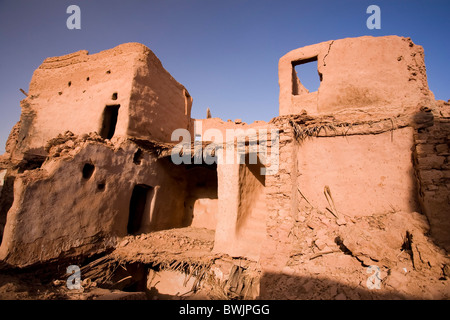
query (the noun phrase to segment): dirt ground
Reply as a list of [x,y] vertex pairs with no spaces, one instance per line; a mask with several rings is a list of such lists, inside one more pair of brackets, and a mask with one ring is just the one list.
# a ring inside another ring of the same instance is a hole
[[[169,265],[175,261],[190,262],[194,264],[207,263],[220,256],[211,253],[214,242],[214,231],[194,228],[180,228],[133,236],[128,236],[119,241],[116,250],[97,259],[91,259],[81,265],[81,289],[68,289],[66,283],[68,276],[62,270],[73,262],[61,262],[62,266],[51,265],[51,267],[44,265],[28,270],[6,270],[0,271],[0,300],[90,300],[95,299],[112,300],[149,299],[143,290],[136,292],[122,291],[129,281],[120,283],[120,277],[130,278],[131,273],[133,279],[140,270],[133,270],[133,266],[140,264],[159,265],[165,263]],[[197,293],[196,297],[205,298],[207,296]],[[129,273],[124,273],[123,269],[128,269]]]
[[[66,284],[69,275],[65,274],[66,266],[78,263],[68,261],[38,266],[28,270],[0,270],[0,300],[68,300],[203,299],[298,299],[322,299],[329,300],[352,299],[450,299],[449,271],[447,265],[441,270],[443,261],[432,244],[404,220],[403,215],[394,214],[356,221],[350,226],[331,226],[326,233],[319,232],[321,224],[332,224],[329,220],[313,214],[291,231],[294,238],[292,254],[287,266],[277,274],[266,273],[257,262],[213,253],[214,231],[191,227],[161,231],[122,238],[114,251],[78,262],[81,268],[81,289],[69,290]],[[184,279],[194,290],[185,289],[188,294],[165,294],[155,289],[164,289],[156,280],[150,285],[149,277],[160,272],[173,275],[178,281],[173,286],[180,286]],[[366,271],[368,264],[381,266],[381,290],[367,290],[366,283],[370,275]],[[385,228],[388,224],[396,230],[406,227],[414,233],[413,242],[409,243],[404,239],[395,240],[393,235]],[[396,251],[388,249],[394,242]]]

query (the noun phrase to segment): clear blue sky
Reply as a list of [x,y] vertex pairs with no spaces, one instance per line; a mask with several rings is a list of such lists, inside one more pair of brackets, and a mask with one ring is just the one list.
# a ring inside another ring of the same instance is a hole
[[[239,118],[248,123],[257,120],[269,120],[278,115],[278,81],[277,66],[279,58],[292,49],[328,40],[366,35],[395,35],[411,37],[414,43],[424,46],[429,85],[437,99],[449,100],[450,74],[449,57],[450,1],[378,0],[287,1],[279,0],[102,0],[53,0],[0,0],[0,154],[4,152],[4,147],[8,134],[20,115],[20,100],[24,98],[19,88],[27,91],[32,74],[46,57],[63,55],[83,49],[95,53],[126,42],[140,42],[149,47],[159,58],[167,70],[189,90],[194,100],[192,118],[204,118],[207,106],[211,109],[213,117],[219,117],[225,120]],[[366,9],[371,3],[381,7],[381,30],[369,30],[366,26]],[[81,9],[81,30],[70,30],[66,29],[67,7],[76,3]]]

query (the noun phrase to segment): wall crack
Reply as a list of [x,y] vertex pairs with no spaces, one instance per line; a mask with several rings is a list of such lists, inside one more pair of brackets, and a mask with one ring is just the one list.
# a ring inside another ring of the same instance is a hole
[[326,66],[325,59],[328,55],[330,52],[331,47],[334,42],[334,40],[332,40],[329,45],[328,51],[327,52],[324,56],[323,61],[323,66]]

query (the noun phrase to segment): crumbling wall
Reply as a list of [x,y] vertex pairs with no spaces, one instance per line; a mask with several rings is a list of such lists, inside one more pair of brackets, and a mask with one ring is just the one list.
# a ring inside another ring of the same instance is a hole
[[269,273],[279,273],[287,263],[291,249],[291,242],[289,238],[290,231],[294,222],[294,219],[297,208],[297,195],[295,189],[297,181],[297,163],[294,161],[298,145],[293,136],[292,129],[287,125],[279,125],[280,132],[279,143],[279,159],[280,167],[276,174],[266,176],[266,192],[267,216],[266,227],[267,233],[262,245],[260,263],[262,267],[263,277],[261,285],[261,293],[262,297],[266,297],[269,291],[274,290],[271,285],[267,286],[266,283],[271,282]]
[[[272,120],[282,131],[280,142],[280,174],[267,178],[269,213],[264,255],[260,258],[263,271],[261,281],[261,298],[274,299],[404,299],[419,298],[446,299],[448,295],[445,282],[449,260],[445,252],[432,241],[442,244],[448,241],[448,180],[446,176],[448,157],[448,104],[439,101],[437,111],[433,95],[428,88],[422,47],[415,45],[410,39],[391,36],[379,38],[365,37],[330,41],[294,50],[282,57],[279,62],[280,116]],[[317,63],[320,86],[317,92],[310,92],[301,84],[301,67],[298,80],[295,67],[304,63]],[[368,266],[379,270],[380,291],[370,290],[368,284]]]
[[96,132],[100,133],[103,112],[106,105],[120,105],[115,134],[120,135],[125,135],[128,124],[127,114],[135,61],[140,57],[141,53],[138,49],[140,45],[125,44],[112,49],[91,55],[85,50],[59,57],[47,58],[33,74],[30,84],[28,95],[21,103],[22,110],[18,148],[20,152],[17,156],[26,153],[45,155],[44,146],[48,140],[68,130],[77,134]]
[[15,171],[14,192],[14,202],[9,210],[0,251],[0,258],[11,265],[24,266],[63,257],[89,255],[103,250],[114,245],[117,237],[121,237],[127,234],[127,226],[130,214],[130,204],[133,188],[137,185],[147,185],[156,189],[154,204],[144,214],[141,227],[137,232],[145,232],[182,226],[184,209],[184,198],[186,183],[179,171],[184,169],[169,163],[162,162],[149,152],[144,152],[139,162],[133,161],[138,150],[137,145],[125,140],[117,145],[105,142],[97,134],[78,136],[68,133],[51,140],[47,146],[50,156],[40,168],[19,173]]
[[258,120],[248,124],[239,119],[233,120],[235,121],[229,120],[225,121],[219,118],[209,118],[205,119],[193,119],[196,123],[201,123],[200,127],[196,128],[197,130],[196,134],[201,135],[205,133],[208,129],[213,129],[221,131],[225,139],[226,135],[226,130],[229,129],[235,130],[240,129],[246,130],[249,129],[259,129],[268,128],[267,122]]
[[440,101],[438,107],[433,110],[429,109],[418,116],[417,127],[414,133],[414,158],[416,173],[418,179],[419,197],[423,211],[427,216],[431,226],[431,234],[435,241],[450,251],[450,150],[450,103],[442,101]]
[[144,45],[137,43],[126,43],[105,51],[90,55],[84,50],[63,56],[45,59],[41,66],[33,73],[27,98],[21,101],[22,112],[18,134],[16,153],[15,158],[22,158],[24,154],[28,154],[46,156],[44,146],[48,140],[68,130],[77,134],[97,132],[104,138],[110,139],[117,136],[143,138],[169,142],[172,131],[177,128],[188,128],[190,124],[190,111],[192,100],[185,88],[169,75],[156,56]]
[[[114,242],[114,237],[124,235],[128,232],[143,232],[185,226],[186,167],[176,167],[169,159],[158,158],[157,149],[151,145],[145,152],[125,139],[161,141],[170,141],[172,130],[179,128],[190,129],[192,99],[186,89],[169,75],[156,56],[144,44],[128,43],[91,55],[85,50],[59,57],[47,58],[33,74],[27,98],[21,101],[22,112],[20,120],[14,127],[8,139],[5,153],[0,160],[0,167],[8,169],[7,182],[0,199],[0,227],[5,226],[1,254],[9,264],[26,265],[57,258],[58,256],[91,254]],[[131,215],[136,221],[128,223]]]
[[[268,213],[267,236],[263,245],[264,249],[260,261],[262,269],[260,299],[446,299],[448,294],[444,273],[449,261],[444,251],[435,245],[429,235],[429,227],[426,216],[413,211],[418,209],[413,181],[414,173],[412,163],[412,137],[413,129],[399,118],[397,124],[402,128],[393,130],[385,123],[333,125],[329,119],[297,116],[299,117],[280,117],[271,121],[280,127],[280,174],[266,177]],[[371,290],[367,285],[370,275],[367,268],[372,265],[379,269],[380,290]],[[338,200],[337,191],[341,187],[344,198]],[[361,180],[364,187],[358,187],[352,179]],[[329,184],[327,189],[323,185],[328,178],[336,187]],[[309,192],[318,188],[317,196]],[[379,180],[387,171],[386,179]],[[403,185],[397,184],[399,179]]]
[[[423,48],[413,43],[411,39],[394,36],[374,37],[364,36],[364,37],[340,39],[321,43],[293,50],[279,59],[280,115],[299,114],[303,110],[312,115],[336,113],[348,109],[372,119],[406,113],[415,111],[419,102],[424,101],[429,104],[434,104],[434,96],[428,88],[424,60]],[[294,67],[303,63],[317,63],[320,86],[317,92],[309,92],[301,84],[301,71],[298,79]]]

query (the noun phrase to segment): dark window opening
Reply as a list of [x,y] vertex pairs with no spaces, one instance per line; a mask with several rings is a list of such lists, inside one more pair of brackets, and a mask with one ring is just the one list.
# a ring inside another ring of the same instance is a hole
[[90,79],[90,77],[88,77],[87,76],[86,81],[89,81]]
[[105,189],[105,184],[106,183],[102,182],[97,185],[97,189],[100,191],[104,191]]
[[112,98],[110,99],[114,100],[117,100],[118,96],[118,93],[116,92],[112,94]]
[[102,125],[100,131],[100,136],[104,139],[111,139],[114,135],[117,122],[119,107],[120,109],[120,105],[109,105],[105,107],[103,114]]
[[72,83],[71,82],[70,80],[68,83],[69,88],[70,87]]
[[112,71],[108,70],[107,69],[106,74],[110,74],[111,72]]
[[33,170],[41,168],[46,159],[45,157],[37,156],[31,156],[25,155],[23,160],[18,164],[18,173],[22,173],[27,170]]
[[143,153],[141,149],[139,147],[138,149],[135,153],[133,157],[133,163],[139,165],[140,165],[143,158]]
[[129,213],[129,218],[127,228],[127,234],[136,234],[140,230],[142,222],[147,205],[147,201],[149,194],[153,188],[147,185],[139,184],[134,187],[131,198],[130,202]]
[[95,167],[94,165],[90,163],[86,163],[83,167],[82,171],[82,175],[84,179],[89,179],[92,175],[95,169]]
[[300,95],[306,93],[313,92],[317,91],[319,87],[322,80],[322,75],[318,72],[317,57],[313,57],[313,58],[297,61],[292,62],[293,69],[292,80],[292,95]]

